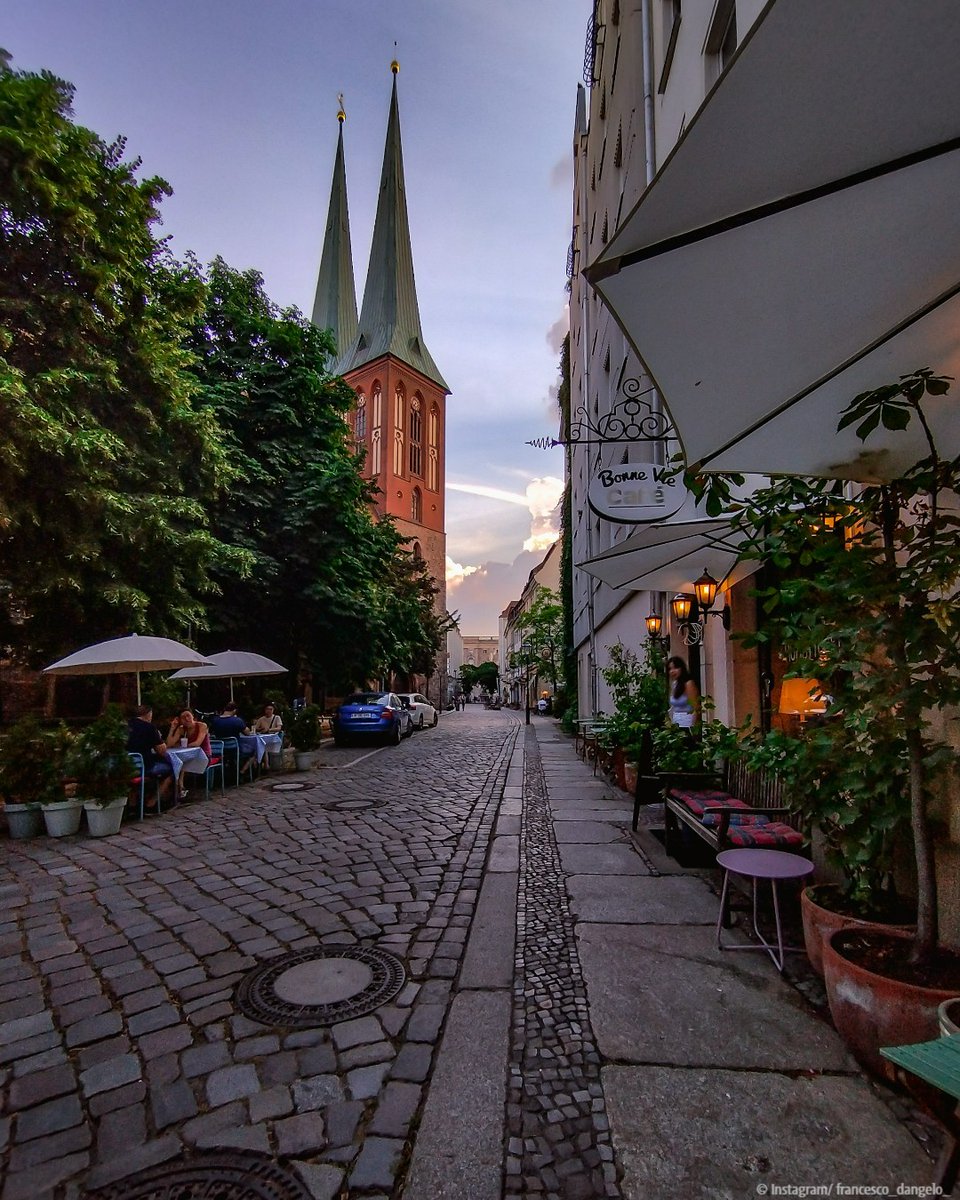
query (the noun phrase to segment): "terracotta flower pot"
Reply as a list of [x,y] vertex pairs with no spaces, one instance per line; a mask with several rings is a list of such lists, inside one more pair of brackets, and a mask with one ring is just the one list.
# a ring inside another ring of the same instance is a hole
[[623,789],[632,795],[635,794],[638,780],[639,768],[636,762],[627,761],[624,766],[624,778]]
[[889,928],[909,930],[915,927],[910,923],[892,924],[877,920],[868,920],[839,912],[818,902],[830,896],[830,888],[813,886],[803,889],[801,896],[801,909],[805,948],[810,964],[820,977],[824,977],[823,958],[823,947],[833,933],[842,928]]
[[884,932],[847,928],[834,932],[824,946],[824,976],[830,1010],[834,1025],[858,1061],[876,1075],[890,1080],[894,1078],[892,1065],[879,1055],[882,1046],[903,1045],[931,1040],[939,1036],[938,1007],[943,1001],[956,997],[956,987],[925,987],[880,975],[850,960],[843,954],[847,944],[859,938],[887,942],[891,939],[907,942],[911,939],[908,933],[887,928]]

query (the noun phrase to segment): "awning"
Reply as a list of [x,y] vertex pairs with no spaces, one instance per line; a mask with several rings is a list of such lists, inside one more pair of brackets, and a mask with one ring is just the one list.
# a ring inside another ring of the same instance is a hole
[[641,528],[613,547],[578,565],[580,569],[612,587],[630,586],[635,590],[674,592],[692,592],[694,580],[706,570],[724,586],[729,586],[755,572],[760,564],[755,559],[737,563],[740,544],[746,536],[741,532],[733,532],[729,520],[702,519],[694,521],[669,523]]
[[[674,421],[687,461],[717,470],[810,474],[863,480],[894,475],[928,452],[921,428],[877,432],[864,446],[850,429],[837,434],[838,414],[857,394],[925,366],[960,378],[960,70],[960,4],[955,0],[772,0],[643,197],[587,273],[658,387]],[[960,404],[955,395],[929,402],[927,413],[942,454],[960,454]]]

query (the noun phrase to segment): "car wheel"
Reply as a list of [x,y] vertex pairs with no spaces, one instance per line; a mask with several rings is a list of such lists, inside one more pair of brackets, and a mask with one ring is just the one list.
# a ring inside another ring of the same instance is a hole
[[402,729],[399,721],[398,721],[389,736],[389,743],[396,746],[401,744],[402,739]]
[[439,713],[435,710],[432,724],[434,728],[438,725],[439,717]]
[[424,728],[424,717],[422,712],[419,717],[418,729],[422,731]]

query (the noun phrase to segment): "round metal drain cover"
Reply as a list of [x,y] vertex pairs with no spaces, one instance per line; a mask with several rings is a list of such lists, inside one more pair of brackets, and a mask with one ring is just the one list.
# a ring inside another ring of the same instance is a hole
[[345,947],[341,948],[318,948],[296,952],[274,959],[255,969],[241,980],[236,989],[236,1004],[246,1016],[268,1025],[295,1028],[307,1028],[338,1023],[366,1015],[394,997],[405,983],[405,969],[400,960],[385,951],[371,948]]
[[296,791],[305,789],[307,785],[301,782],[280,782],[272,785],[271,790],[275,792]]
[[199,1153],[191,1158],[165,1162],[87,1194],[87,1200],[311,1200],[311,1193],[297,1176],[271,1159],[240,1152]]
[[371,798],[358,798],[348,800],[332,801],[324,803],[325,808],[332,811],[349,813],[348,812],[372,808],[378,808],[383,805],[383,801]]

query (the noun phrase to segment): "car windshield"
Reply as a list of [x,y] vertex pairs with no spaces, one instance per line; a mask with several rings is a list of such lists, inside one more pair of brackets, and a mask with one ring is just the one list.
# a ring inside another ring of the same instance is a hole
[[362,692],[349,695],[344,702],[345,705],[364,704],[380,704],[385,703],[386,698],[382,693]]

